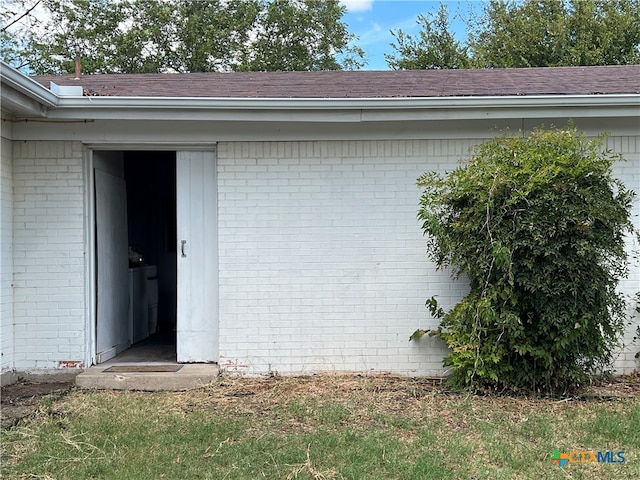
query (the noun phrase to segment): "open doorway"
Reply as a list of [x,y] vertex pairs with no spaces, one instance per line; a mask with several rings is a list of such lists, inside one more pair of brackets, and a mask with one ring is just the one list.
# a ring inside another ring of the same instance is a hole
[[96,363],[101,363],[118,355],[117,360],[127,362],[176,361],[176,306],[177,302],[176,237],[176,153],[169,151],[133,151],[105,152],[95,151],[94,155],[96,228]]
[[[102,363],[127,350],[130,346],[155,339],[169,342],[171,357],[160,360],[184,363],[202,363],[217,362],[219,358],[217,208],[217,185],[215,148],[203,150],[179,150],[174,152],[93,150],[95,225],[91,268],[95,275],[94,346],[94,363]],[[147,291],[143,299],[136,292],[132,273],[147,267],[156,267],[141,276],[139,287]],[[136,363],[153,362],[152,358],[128,359]],[[137,305],[142,311],[140,318],[133,314]]]

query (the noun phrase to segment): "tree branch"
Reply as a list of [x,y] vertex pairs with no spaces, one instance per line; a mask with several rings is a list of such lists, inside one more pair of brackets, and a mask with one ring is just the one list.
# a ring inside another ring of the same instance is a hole
[[3,32],[26,16],[30,14],[41,2],[43,0],[38,0],[35,4],[24,13],[14,20],[12,21],[8,24],[0,29],[0,32]]

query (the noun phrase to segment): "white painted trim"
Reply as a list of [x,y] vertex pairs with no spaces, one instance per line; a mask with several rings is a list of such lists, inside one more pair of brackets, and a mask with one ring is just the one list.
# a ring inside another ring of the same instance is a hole
[[603,106],[640,105],[640,94],[620,94],[584,95],[547,95],[493,96],[424,97],[368,98],[237,98],[211,97],[151,97],[97,96],[60,98],[58,104],[60,108],[97,109],[109,108],[114,109],[188,109],[207,110],[211,109],[230,110],[306,110],[379,109],[470,108],[523,108],[532,107]]
[[13,139],[19,141],[64,140],[81,142],[88,147],[100,150],[137,150],[136,145],[142,145],[143,149],[169,151],[187,149],[207,150],[217,143],[229,141],[272,141],[359,140],[394,140],[475,138],[484,139],[495,136],[498,132],[528,130],[540,125],[551,126],[564,126],[571,119],[577,128],[594,135],[607,131],[615,131],[617,135],[637,135],[640,117],[584,117],[580,114],[551,117],[532,117],[522,116],[509,119],[435,120],[358,123],[353,124],[298,122],[245,122],[151,121],[99,120],[85,124],[74,125],[33,123],[23,124],[13,124]]
[[114,143],[86,143],[85,146],[92,150],[121,151],[176,151],[180,150],[195,151],[214,151],[218,142],[188,143],[180,143],[170,142],[164,143],[160,142],[148,143],[142,143],[136,142],[129,144],[118,141]]
[[[96,354],[95,357],[96,358],[95,362],[96,364],[100,364],[105,362],[113,358],[119,353],[125,349],[119,350],[114,347],[111,348]],[[125,348],[129,348],[131,346],[129,346]]]
[[640,95],[634,94],[618,95],[555,95],[521,96],[397,98],[330,99],[208,98],[142,97],[87,97],[61,98],[59,107],[48,111],[48,118],[53,121],[72,120],[98,120],[102,119],[155,121],[159,120],[186,121],[285,122],[352,123],[394,121],[490,119],[531,117],[536,118],[583,117],[640,117]]
[[85,253],[86,276],[85,280],[86,288],[86,312],[85,341],[89,344],[86,350],[85,365],[87,367],[93,364],[97,363],[96,352],[96,288],[95,284],[96,264],[95,231],[95,199],[93,151],[85,146],[84,149],[85,164],[86,168],[85,175],[85,205],[88,207],[85,213],[86,229],[86,239],[87,245]]
[[4,62],[0,62],[0,75],[2,83],[8,85],[24,95],[39,102],[43,105],[48,107],[52,107],[58,105],[58,97],[50,91],[37,82],[10,66]]

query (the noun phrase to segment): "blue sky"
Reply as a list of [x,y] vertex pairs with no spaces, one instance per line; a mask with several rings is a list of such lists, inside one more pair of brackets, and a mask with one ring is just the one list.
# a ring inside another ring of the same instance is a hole
[[[441,1],[407,0],[340,0],[348,8],[343,20],[348,26],[350,32],[355,34],[360,38],[355,43],[365,51],[368,62],[364,69],[369,70],[389,70],[383,53],[391,54],[395,52],[390,45],[393,40],[390,30],[402,29],[407,34],[415,35],[420,31],[416,21],[419,14],[437,13]],[[465,38],[465,24],[454,17],[466,16],[471,8],[480,12],[481,6],[480,1],[442,1],[448,6],[452,22],[451,26],[461,41]]]

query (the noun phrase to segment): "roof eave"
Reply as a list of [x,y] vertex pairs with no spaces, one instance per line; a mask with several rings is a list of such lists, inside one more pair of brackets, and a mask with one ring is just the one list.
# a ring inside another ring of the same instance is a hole
[[[578,110],[588,116],[602,115],[604,110],[610,110],[610,114],[616,116],[640,116],[640,94],[601,94],[597,95],[527,95],[505,96],[431,97],[363,98],[227,98],[159,97],[60,97],[57,107],[50,110],[47,117],[62,119],[102,119],[157,120],[161,119],[202,120],[263,120],[273,116],[300,121],[339,121],[348,122],[431,119],[482,118],[510,118],[522,115],[522,109],[539,116],[566,117],[568,113]],[[162,118],[166,112],[169,118]]]
[[16,97],[20,95],[24,97],[19,103],[40,105],[42,108],[29,107],[28,111],[32,111],[37,116],[45,116],[46,109],[54,107],[58,105],[58,97],[40,84],[25,75],[4,62],[0,62],[0,79],[3,87],[2,92],[3,100],[13,103],[19,102]]

